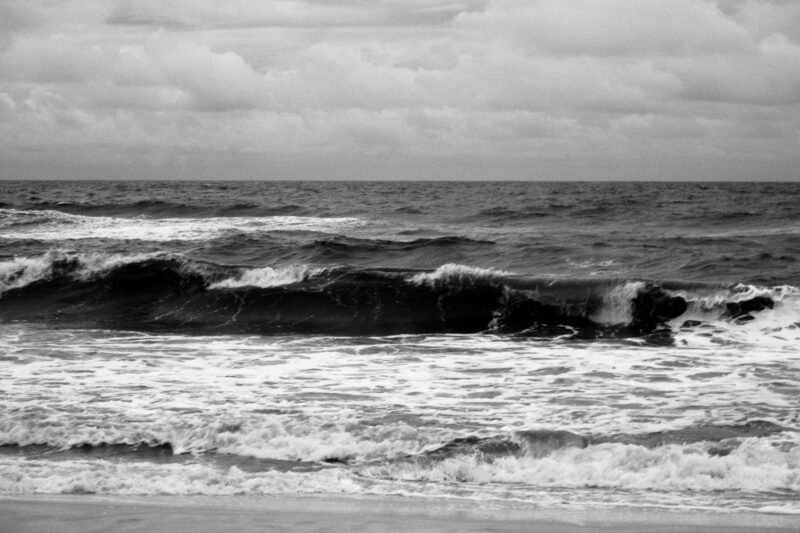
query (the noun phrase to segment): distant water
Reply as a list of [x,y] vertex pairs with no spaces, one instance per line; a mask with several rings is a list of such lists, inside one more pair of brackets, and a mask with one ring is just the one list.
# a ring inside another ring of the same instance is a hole
[[522,183],[0,182],[0,493],[217,494],[335,493],[397,494],[558,507],[639,506],[800,514],[800,184]]

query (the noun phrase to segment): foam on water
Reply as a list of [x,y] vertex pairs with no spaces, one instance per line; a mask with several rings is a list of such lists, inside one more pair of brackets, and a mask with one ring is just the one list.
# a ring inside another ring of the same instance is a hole
[[426,447],[439,442],[436,437],[445,431],[424,431],[401,422],[377,425],[364,425],[357,417],[330,422],[330,418],[302,417],[281,415],[225,414],[217,413],[216,417],[206,417],[193,413],[181,414],[174,412],[161,416],[143,416],[138,420],[127,420],[124,424],[102,419],[102,424],[80,424],[80,415],[57,420],[51,413],[43,412],[41,421],[30,422],[27,416],[20,416],[0,424],[0,441],[21,446],[46,445],[63,450],[85,446],[100,447],[110,445],[169,445],[174,454],[201,454],[210,452],[265,459],[292,461],[365,461],[395,457],[418,453]]
[[52,261],[46,257],[23,257],[8,261],[0,262],[0,295],[7,290],[23,287],[33,282],[46,277],[52,271]]
[[[93,276],[106,273],[117,267],[158,258],[175,260],[186,265],[188,270],[190,262],[181,254],[157,253],[146,253],[129,255],[94,252],[77,253],[60,250],[52,250],[39,256],[25,257],[18,257],[8,261],[0,261],[0,295],[9,290],[23,287],[31,283],[50,278],[61,264],[70,264],[70,274],[76,281],[87,280]],[[241,269],[233,276],[210,284],[208,288],[271,287],[299,282],[324,272],[325,268],[317,268],[307,265],[289,265],[275,268],[269,267],[246,269]],[[193,261],[194,269],[201,269],[208,264]]]
[[[686,313],[671,322],[670,326],[676,333],[678,342],[698,347],[727,345],[744,347],[756,354],[776,350],[795,353],[800,341],[800,290],[793,286],[764,287],[746,286],[739,286],[730,291],[712,291],[689,294],[678,294],[689,300],[689,307]],[[744,320],[725,318],[721,313],[726,301],[734,302],[747,300],[755,297],[769,297],[774,303],[774,309],[765,310],[747,315]],[[688,325],[692,321],[699,323],[695,326]]]
[[[543,505],[652,505],[679,508],[749,509],[783,513],[798,512],[795,495],[800,491],[800,421],[797,417],[800,355],[766,347],[742,350],[740,345],[645,347],[630,343],[529,342],[488,335],[339,338],[151,335],[41,328],[22,324],[0,326],[0,347],[6,371],[0,377],[5,404],[0,425],[0,444],[21,444],[0,454],[0,493],[205,494],[275,494],[295,492],[401,494],[435,498],[497,499]],[[740,424],[747,420],[768,420],[788,430],[767,436],[649,445],[620,442],[605,442],[496,456],[475,450],[440,454],[435,451],[459,438],[505,435],[532,430],[565,430],[588,437],[638,435],[715,424]],[[167,460],[144,455],[135,460],[102,452],[105,445],[169,444],[173,454]],[[74,458],[70,446],[99,445],[98,454]],[[44,444],[67,452],[26,452],[31,444]],[[271,466],[275,460],[290,461],[306,470]],[[249,457],[268,461],[263,464],[237,464]],[[234,467],[224,458],[237,457]]]
[[356,228],[365,224],[361,219],[349,217],[315,217],[293,216],[241,217],[180,218],[159,218],[137,217],[131,218],[99,216],[95,217],[68,214],[57,211],[19,211],[0,208],[0,226],[3,230],[3,237],[10,239],[35,239],[45,241],[60,241],[78,239],[100,239],[137,240],[161,242],[174,241],[200,241],[224,235],[229,232],[253,233],[279,231],[313,231],[327,233],[337,233],[349,228]]
[[72,274],[77,279],[86,279],[95,274],[108,271],[118,266],[158,257],[169,257],[169,254],[158,253],[126,254],[112,254],[91,252],[83,253],[71,253],[60,250],[52,250],[39,256],[25,257],[17,257],[8,261],[0,261],[0,298],[4,292],[13,289],[23,287],[33,282],[45,279],[51,276],[57,263],[61,262],[74,261],[76,267]]
[[358,469],[361,474],[370,477],[415,481],[522,484],[539,487],[574,488],[590,487],[666,491],[715,491],[728,490],[751,491],[800,491],[800,438],[795,434],[777,439],[748,439],[726,456],[710,455],[706,444],[660,446],[652,449],[637,445],[608,443],[581,448],[569,447],[558,450],[544,457],[505,457],[485,459],[479,454],[457,456],[435,463],[403,462]]
[[[317,414],[316,420],[329,424],[338,420],[350,420],[351,406],[379,415],[385,411],[383,405],[408,405],[420,415],[440,409],[446,411],[457,402],[443,376],[461,377],[462,391],[479,392],[483,375],[459,373],[457,364],[440,355],[436,342],[407,340],[402,349],[412,361],[398,353],[395,342],[357,343],[349,346],[347,340],[275,338],[267,341],[255,338],[214,337],[158,339],[147,335],[126,337],[106,336],[66,344],[62,333],[35,332],[29,335],[23,332],[23,337],[5,337],[4,354],[25,364],[14,365],[4,379],[4,390],[9,390],[9,407],[20,405],[20,422],[34,424],[43,419],[23,417],[24,408],[40,405],[43,401],[61,411],[66,435],[85,424],[80,423],[82,411],[115,407],[118,395],[133,395],[137,400],[137,419],[150,421],[170,413],[167,408],[193,407],[190,412],[178,411],[185,422],[189,416],[217,416],[227,421],[237,413],[256,415],[258,410],[303,408],[305,412]],[[499,354],[481,359],[470,350],[480,350],[481,343],[465,338],[462,342],[466,351],[457,359],[480,370],[482,361],[499,364]],[[139,384],[148,387],[146,396],[128,390],[133,375]],[[82,388],[77,376],[91,377],[94,387]],[[125,429],[130,421],[120,420],[120,427]],[[503,347],[515,349],[512,343],[501,343]]]
[[421,273],[413,276],[409,279],[412,283],[421,284],[452,283],[463,283],[470,284],[482,280],[495,280],[512,274],[502,270],[481,268],[458,264],[449,263],[441,266],[432,272]]
[[73,460],[60,461],[30,460],[12,457],[0,457],[0,493],[7,494],[77,494],[90,493],[131,495],[156,494],[185,495],[193,494],[214,495],[255,494],[327,493],[352,493],[360,491],[357,484],[339,471],[327,470],[310,473],[300,473],[269,471],[249,473],[233,466],[226,469],[207,464],[178,464],[114,463],[105,461]]
[[632,318],[632,302],[638,292],[646,285],[642,282],[629,282],[624,284],[614,286],[605,292],[603,296],[603,304],[599,311],[592,315],[591,319],[599,324],[612,325],[619,325],[631,323]]
[[328,269],[322,268],[315,268],[308,265],[290,265],[288,266],[275,268],[269,267],[247,269],[237,276],[214,283],[209,286],[210,289],[219,288],[258,287],[265,288],[291,284],[303,281],[324,272]]
[[378,339],[150,336],[33,329],[24,326],[3,326],[0,344],[7,370],[0,378],[5,410],[0,425],[0,444],[47,444],[58,447],[106,443],[170,443],[177,452],[203,453],[212,450],[256,457],[313,461],[326,459],[371,460],[411,454],[469,435],[487,436],[524,429],[566,429],[586,436],[643,433],[714,423],[737,424],[747,420],[769,420],[784,427],[797,427],[798,355],[768,349],[743,351],[737,346],[720,346],[713,351],[702,348],[648,348],[626,343],[530,343],[490,336],[419,336]]
[[304,472],[230,466],[201,459],[172,463],[99,459],[31,459],[15,456],[0,456],[0,494],[54,493],[254,495],[300,493],[394,494],[428,497],[515,501],[538,505],[606,506],[611,505],[666,507],[689,509],[741,510],[746,509],[770,513],[797,514],[800,508],[792,497],[800,487],[800,444],[795,440],[790,447],[763,439],[748,439],[728,456],[710,456],[701,445],[671,445],[650,449],[634,445],[606,444],[583,449],[567,448],[542,458],[510,457],[488,460],[478,455],[463,455],[436,462],[394,462],[350,468],[339,466]]

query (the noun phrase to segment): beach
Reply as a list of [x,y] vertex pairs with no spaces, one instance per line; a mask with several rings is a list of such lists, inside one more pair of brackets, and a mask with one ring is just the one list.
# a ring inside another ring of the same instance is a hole
[[538,509],[504,503],[475,505],[463,502],[432,502],[413,498],[304,496],[248,497],[135,497],[78,495],[42,496],[3,496],[0,500],[0,531],[7,533],[128,533],[162,531],[185,533],[280,531],[306,532],[347,531],[381,532],[408,531],[435,533],[472,531],[566,533],[596,531],[600,532],[697,533],[798,532],[797,517],[758,514],[701,512],[688,514],[674,511],[637,509],[581,510]]

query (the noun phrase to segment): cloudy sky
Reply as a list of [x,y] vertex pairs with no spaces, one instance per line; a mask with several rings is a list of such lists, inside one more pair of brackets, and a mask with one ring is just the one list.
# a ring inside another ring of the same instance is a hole
[[490,179],[800,179],[800,0],[0,0],[0,179],[19,178]]

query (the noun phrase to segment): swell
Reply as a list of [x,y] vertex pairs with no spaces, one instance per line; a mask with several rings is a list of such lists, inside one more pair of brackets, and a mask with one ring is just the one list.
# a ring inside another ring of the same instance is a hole
[[409,241],[400,241],[377,239],[363,239],[341,236],[336,236],[328,239],[316,240],[311,246],[315,248],[327,249],[334,251],[342,251],[346,253],[359,252],[384,252],[393,251],[406,252],[420,249],[446,247],[466,245],[477,246],[494,244],[493,242],[484,240],[477,240],[456,236],[449,236],[430,238],[422,238]]
[[180,255],[146,254],[134,257],[53,253],[37,258],[24,258],[0,264],[0,321],[30,321],[101,328],[207,333],[371,335],[433,333],[490,333],[591,338],[645,336],[665,331],[666,323],[695,308],[744,322],[759,312],[774,308],[773,291],[744,286],[731,288],[699,283],[582,279],[546,279],[517,276],[504,272],[448,264],[434,271],[308,266],[247,268],[190,260]]
[[187,250],[192,256],[219,262],[233,261],[249,265],[272,264],[305,264],[354,265],[379,268],[388,264],[408,269],[423,268],[434,268],[449,261],[497,257],[498,250],[494,242],[450,235],[402,240],[359,238],[313,231],[274,231],[267,233],[245,233],[234,231],[202,243]]
[[518,210],[500,206],[480,210],[477,214],[471,217],[477,221],[486,221],[495,223],[508,222],[524,221],[552,216],[557,213],[548,212],[548,209],[541,209],[533,208]]

